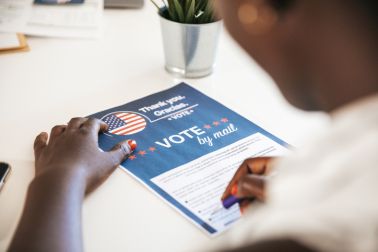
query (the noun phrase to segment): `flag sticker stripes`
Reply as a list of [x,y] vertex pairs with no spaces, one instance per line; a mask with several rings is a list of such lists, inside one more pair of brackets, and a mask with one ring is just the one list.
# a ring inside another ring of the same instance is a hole
[[102,120],[109,125],[108,131],[110,134],[121,135],[130,135],[135,134],[144,130],[147,124],[145,118],[137,114],[129,112],[116,112],[103,117]]

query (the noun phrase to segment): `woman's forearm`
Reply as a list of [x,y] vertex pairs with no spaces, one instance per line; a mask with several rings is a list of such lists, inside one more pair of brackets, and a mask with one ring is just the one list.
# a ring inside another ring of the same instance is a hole
[[9,251],[82,251],[81,216],[82,203],[85,193],[85,181],[84,176],[78,173],[73,176],[68,176],[64,173],[55,173],[49,174],[44,174],[34,179],[29,187],[23,213],[16,232],[10,246]]
[[126,140],[115,145],[111,150],[106,152],[99,150],[98,143],[98,134],[105,131],[109,127],[103,121],[93,118],[74,118],[66,125],[57,125],[50,131],[50,136],[44,131],[35,138],[34,147],[36,176],[29,187],[23,213],[20,222],[10,246],[9,251],[74,251],[83,251],[82,239],[81,216],[82,202],[86,193],[90,193],[106,179],[114,170],[121,163],[126,159],[135,148],[136,144],[130,140]]

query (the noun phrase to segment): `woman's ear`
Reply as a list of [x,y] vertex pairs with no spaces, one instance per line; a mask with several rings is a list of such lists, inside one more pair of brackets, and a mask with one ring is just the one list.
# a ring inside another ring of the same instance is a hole
[[238,7],[237,14],[238,20],[241,26],[246,33],[253,35],[258,35],[263,34],[271,30],[276,23],[278,18],[278,14],[276,10],[272,8],[271,4],[266,4],[266,1],[245,1]]
[[255,35],[263,34],[270,31],[276,24],[280,18],[284,16],[289,8],[294,4],[295,0],[255,0],[251,1],[244,1],[238,6],[237,16],[240,24],[246,32],[250,34]]

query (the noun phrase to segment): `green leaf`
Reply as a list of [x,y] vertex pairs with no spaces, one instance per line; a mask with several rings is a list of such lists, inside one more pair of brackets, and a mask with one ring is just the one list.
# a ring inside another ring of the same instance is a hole
[[185,21],[185,17],[182,6],[180,4],[178,0],[173,0],[174,8],[177,15],[177,21],[182,22],[180,23],[184,23]]
[[169,18],[173,21],[177,21],[177,17],[174,7],[173,0],[168,0],[168,8]]
[[193,23],[193,22],[195,18],[195,5],[196,1],[194,0],[190,0],[187,2],[190,2],[190,6],[188,8],[185,21],[187,23]]
[[161,0],[167,8],[164,12],[166,17],[171,20],[177,22],[184,23],[188,23],[199,24],[213,22],[215,19],[213,8],[212,0],[165,0],[169,2],[166,5],[164,0]]
[[150,0],[156,7],[159,11],[160,7],[158,6],[154,0]]
[[187,14],[191,4],[191,0],[186,0],[184,6],[185,4],[184,12]]
[[204,14],[201,18],[200,22],[203,23],[207,23],[214,22],[215,18],[214,17],[214,9],[212,1],[206,1],[206,5],[204,7]]

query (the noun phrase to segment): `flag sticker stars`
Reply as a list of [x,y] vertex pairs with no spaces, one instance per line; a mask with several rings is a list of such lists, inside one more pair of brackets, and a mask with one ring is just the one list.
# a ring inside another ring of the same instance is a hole
[[228,123],[229,121],[229,119],[227,118],[222,118],[218,121],[213,121],[213,122],[209,124],[205,124],[203,127],[203,128],[208,130],[212,128],[212,125],[216,127],[217,126],[218,126],[222,123]]
[[[130,161],[131,160],[135,160],[137,158],[137,154],[140,157],[145,157],[143,156],[147,155],[147,151],[143,150],[138,151],[135,155],[133,155],[129,156]],[[150,147],[147,149],[151,152],[153,152],[157,149],[154,147]]]
[[154,147],[150,147],[149,150],[151,152],[153,152],[157,149]]
[[143,156],[147,154],[146,151],[142,150],[137,153],[141,156]]
[[117,135],[131,135],[140,132],[145,129],[146,125],[147,125],[146,121],[143,117],[139,115],[134,113],[124,112],[115,112],[104,117],[104,118],[101,119],[109,126],[108,131],[109,133]]

